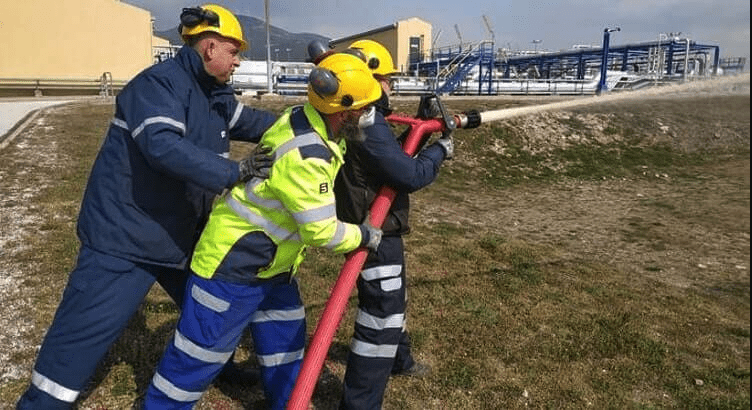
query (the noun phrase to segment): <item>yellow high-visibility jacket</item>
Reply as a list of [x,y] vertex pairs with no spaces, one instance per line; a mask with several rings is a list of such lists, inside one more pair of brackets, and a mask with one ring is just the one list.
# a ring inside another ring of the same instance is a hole
[[263,135],[260,144],[271,149],[274,160],[268,179],[255,178],[244,184],[240,183],[217,201],[195,249],[191,264],[192,271],[203,278],[220,277],[235,283],[270,278],[284,272],[295,273],[303,259],[306,246],[325,247],[337,253],[345,253],[360,247],[362,236],[359,226],[337,220],[333,186],[336,175],[343,162],[343,154],[340,146],[328,140],[326,127],[320,115],[309,103],[289,108]]

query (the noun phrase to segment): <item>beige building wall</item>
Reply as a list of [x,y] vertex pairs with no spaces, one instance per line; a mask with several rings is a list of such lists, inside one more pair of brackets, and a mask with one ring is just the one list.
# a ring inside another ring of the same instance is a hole
[[104,72],[110,72],[114,81],[126,81],[153,63],[152,46],[152,25],[150,12],[115,0],[92,0],[82,1],[60,0],[25,0],[19,1],[3,1],[2,12],[0,16],[0,49],[3,53],[0,63],[0,78],[41,79],[99,79]]
[[421,57],[425,56],[430,50],[432,38],[432,28],[431,24],[416,17],[396,22],[399,41],[397,48],[397,61],[398,68],[401,72],[406,73],[409,67],[410,47],[410,38],[415,37],[420,39],[419,53]]
[[171,47],[171,45],[168,39],[165,39],[160,37],[154,36],[152,40],[152,46],[155,47],[163,47],[161,48]]
[[355,41],[363,39],[370,39],[378,42],[385,46],[391,53],[397,70],[406,74],[409,67],[411,38],[418,38],[418,47],[416,50],[424,57],[430,50],[432,35],[432,28],[431,24],[417,17],[413,17],[405,20],[401,20],[391,25],[368,31],[343,38],[332,40],[329,44],[337,51],[342,51]]

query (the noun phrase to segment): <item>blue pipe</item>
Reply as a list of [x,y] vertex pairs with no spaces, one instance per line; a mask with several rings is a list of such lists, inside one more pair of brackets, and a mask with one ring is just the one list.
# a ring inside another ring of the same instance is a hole
[[607,27],[605,30],[604,28],[603,47],[603,51],[601,65],[601,70],[599,83],[596,92],[599,94],[603,92],[607,91],[606,77],[607,73],[608,63],[609,43],[610,37],[610,31]]

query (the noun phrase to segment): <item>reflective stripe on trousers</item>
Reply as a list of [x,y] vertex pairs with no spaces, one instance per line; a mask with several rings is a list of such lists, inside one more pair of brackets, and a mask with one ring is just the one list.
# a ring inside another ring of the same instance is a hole
[[[75,267],[71,272],[53,321],[46,333],[37,357],[30,386],[16,404],[19,410],[35,409],[55,410],[71,408],[81,391],[86,388],[87,382],[94,373],[99,362],[118,338],[156,279],[168,278],[172,281],[185,272],[152,265],[139,264],[94,250],[82,244]],[[174,280],[175,286],[179,286],[180,280]]]
[[245,328],[250,327],[259,361],[267,399],[273,408],[283,408],[291,391],[302,361],[305,338],[305,313],[295,280],[271,281],[250,285],[243,285],[217,280],[209,280],[192,275],[188,283],[188,292],[191,296],[186,299],[175,334],[164,354],[146,394],[145,409],[188,409],[193,407],[229,358],[239,342]]
[[389,236],[383,238],[378,250],[370,254],[358,280],[358,309],[344,381],[341,409],[365,410],[380,409],[382,405],[384,392],[390,375],[396,366],[411,366],[413,362],[409,350],[409,340],[405,327],[406,291],[402,238]]
[[[351,352],[359,356],[379,358],[394,358],[397,350],[397,340],[389,336],[397,329],[402,330],[404,323],[404,306],[398,303],[392,303],[394,310],[390,311],[382,306],[370,304],[360,304],[355,323],[356,331],[351,344]],[[404,298],[404,296],[389,294],[401,290],[403,283],[401,276],[402,265],[384,265],[364,269],[361,274],[362,280],[366,282],[370,290],[369,294],[374,298],[379,298],[382,302],[387,299]],[[360,329],[369,329],[370,331],[357,331]]]
[[66,388],[34,370],[32,373],[31,383],[37,388],[58,400],[69,403],[73,403],[80,393],[79,391]]

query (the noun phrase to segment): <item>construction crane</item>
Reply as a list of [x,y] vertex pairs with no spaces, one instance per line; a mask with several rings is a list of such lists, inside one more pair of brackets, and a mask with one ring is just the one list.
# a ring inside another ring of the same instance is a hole
[[436,48],[436,44],[438,41],[442,33],[442,31],[443,30],[439,29],[432,39],[431,48],[432,50]]
[[487,16],[486,15],[482,15],[483,20],[488,31],[491,35],[492,39],[492,41],[495,45],[495,35],[491,25]]

